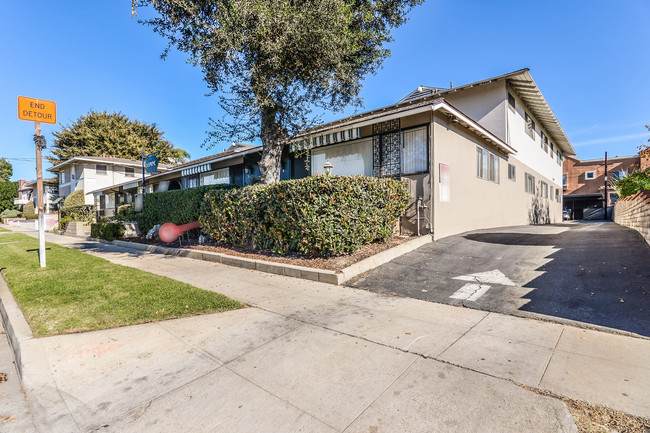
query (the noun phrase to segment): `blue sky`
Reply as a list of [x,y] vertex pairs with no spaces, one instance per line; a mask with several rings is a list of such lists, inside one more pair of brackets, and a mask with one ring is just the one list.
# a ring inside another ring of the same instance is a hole
[[[363,89],[364,111],[394,103],[419,85],[448,87],[451,80],[456,86],[528,67],[562,125],[581,159],[602,157],[607,150],[610,156],[635,154],[638,146],[650,137],[644,126],[650,122],[650,60],[647,54],[650,37],[650,2],[646,0],[596,1],[486,1],[430,0],[410,13],[410,21],[393,33],[395,40],[390,46],[392,55],[377,74],[366,78]],[[164,62],[159,58],[167,42],[131,17],[130,0],[2,1],[0,7],[0,156],[7,158],[34,158],[33,123],[17,119],[17,95],[56,101],[58,122],[66,126],[90,110],[120,111],[131,118],[159,125],[168,140],[197,158],[221,151],[229,142],[211,149],[202,148],[209,117],[221,118],[215,96],[206,97],[207,89],[200,70],[187,64],[183,53],[173,53]],[[35,178],[35,161],[10,160],[14,167],[14,180]],[[61,126],[43,124],[43,132],[51,146],[53,133]],[[324,121],[334,120],[355,111],[350,108],[343,113],[324,115]]]

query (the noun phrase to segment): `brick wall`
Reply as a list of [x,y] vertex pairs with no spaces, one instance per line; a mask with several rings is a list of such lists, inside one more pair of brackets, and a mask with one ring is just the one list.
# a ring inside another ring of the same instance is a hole
[[614,221],[618,224],[637,230],[646,240],[650,245],[650,190],[640,191],[634,195],[620,199],[616,202],[614,212]]

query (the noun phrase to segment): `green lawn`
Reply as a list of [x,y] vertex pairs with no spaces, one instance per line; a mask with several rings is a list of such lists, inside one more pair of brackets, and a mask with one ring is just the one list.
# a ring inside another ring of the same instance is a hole
[[22,234],[8,234],[0,236],[0,268],[36,337],[103,329],[207,313],[218,312],[240,308],[244,305],[221,294],[203,290],[171,279],[135,269],[114,264],[106,260],[54,244],[47,243],[47,268],[40,268],[38,258],[38,240]]
[[11,230],[5,229],[7,228],[0,227],[0,232],[8,232]]

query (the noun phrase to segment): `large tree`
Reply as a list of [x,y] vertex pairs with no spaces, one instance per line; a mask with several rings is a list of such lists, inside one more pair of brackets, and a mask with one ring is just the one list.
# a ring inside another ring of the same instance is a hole
[[291,136],[314,123],[317,118],[310,116],[314,107],[338,111],[348,105],[360,105],[359,93],[363,77],[376,71],[391,52],[383,46],[391,40],[390,30],[405,23],[407,11],[424,0],[132,0],[133,12],[137,7],[152,6],[158,14],[153,18],[142,21],[170,40],[163,57],[173,48],[188,53],[190,63],[201,68],[210,91],[220,93],[220,104],[227,114],[222,121],[212,121],[213,129],[205,143],[210,146],[220,141],[236,138],[240,140],[262,139],[263,151],[260,167],[263,182],[269,183],[279,181],[281,152]]
[[14,201],[18,196],[18,182],[12,182],[4,180],[0,180],[0,213],[6,210],[11,209],[17,209],[17,205],[14,205]]
[[0,158],[0,181],[9,181],[10,179],[13,174],[13,168],[11,163],[5,159],[4,158]]
[[54,139],[52,154],[46,158],[53,164],[78,156],[107,156],[131,159],[140,159],[143,151],[147,153],[159,151],[158,158],[162,163],[175,163],[183,161],[190,156],[185,150],[174,148],[173,144],[164,139],[164,133],[157,128],[156,124],[148,124],[135,120],[131,120],[122,113],[95,112],[91,110],[88,114],[82,116],[69,126],[63,126],[60,131],[53,133]]

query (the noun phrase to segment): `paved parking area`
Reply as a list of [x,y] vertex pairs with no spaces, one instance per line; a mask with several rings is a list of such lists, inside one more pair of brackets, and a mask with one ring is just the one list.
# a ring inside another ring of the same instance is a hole
[[354,287],[419,299],[469,307],[477,309],[529,317],[541,314],[560,320],[572,320],[634,333],[650,338],[650,247],[637,232],[610,222],[591,222],[535,226],[522,226],[478,231],[445,238],[420,248],[349,282]]

